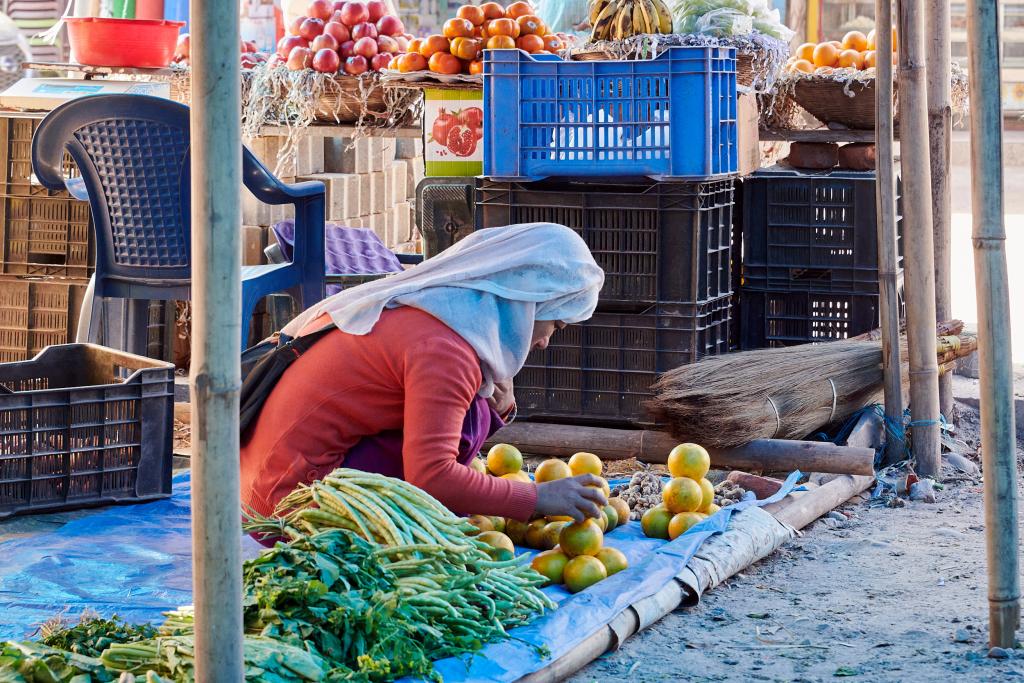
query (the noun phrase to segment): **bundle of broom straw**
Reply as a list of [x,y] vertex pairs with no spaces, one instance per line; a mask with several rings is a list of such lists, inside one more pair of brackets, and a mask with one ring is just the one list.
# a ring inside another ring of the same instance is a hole
[[[680,367],[662,374],[654,386],[655,396],[647,405],[648,410],[676,438],[715,448],[735,447],[760,438],[800,439],[827,425],[843,421],[861,408],[882,401],[883,372],[881,343],[865,338],[783,348],[757,350],[706,358],[695,364]],[[941,373],[952,372],[957,358],[969,355],[977,348],[977,337],[962,334],[963,323],[953,321],[938,324],[938,361]],[[903,384],[908,385],[909,367],[904,360],[902,368]],[[907,341],[901,337],[901,359],[907,359]]]

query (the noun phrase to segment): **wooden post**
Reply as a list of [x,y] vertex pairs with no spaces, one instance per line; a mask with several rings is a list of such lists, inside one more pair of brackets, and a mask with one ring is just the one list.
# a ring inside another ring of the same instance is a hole
[[[970,79],[973,240],[979,327],[982,453],[984,472],[985,531],[987,545],[990,646],[1013,648],[1020,617],[1020,602],[1014,408],[1009,301],[1003,201],[1002,116],[999,71],[1000,58],[998,6],[996,0],[969,0],[968,5],[968,46]],[[993,74],[991,78],[977,77],[984,74]]]
[[[882,345],[884,402],[886,419],[901,425],[904,411],[900,349],[900,311],[898,303],[898,284],[896,210],[896,192],[894,158],[893,68],[891,59],[876,60],[876,201],[880,304],[880,322]],[[877,54],[891,54],[892,0],[875,0]],[[887,439],[883,460],[886,465],[896,462],[904,452],[903,444]]]
[[195,611],[195,666],[197,683],[242,683],[244,672],[242,606],[241,521],[239,457],[239,403],[240,369],[238,351],[241,322],[241,215],[240,211],[241,175],[239,16],[237,3],[214,0],[192,0],[190,19],[192,28],[191,121],[191,186],[193,339],[190,383],[193,408],[192,508],[193,588]]
[[[952,113],[951,100],[951,70],[950,11],[949,0],[926,0],[927,22],[930,28],[927,44],[927,80],[933,227],[936,309],[938,320],[945,320],[951,318],[951,196],[950,173]],[[946,374],[939,377],[940,411],[951,420],[953,408],[952,375]]]
[[[899,5],[899,91],[905,270],[905,297],[908,322],[907,326],[913,449],[919,475],[937,477],[940,469],[940,421],[935,329],[936,319],[934,258],[925,66],[924,18],[922,0],[900,0]],[[877,33],[879,61],[886,59],[890,54],[882,49],[881,42],[885,37]]]

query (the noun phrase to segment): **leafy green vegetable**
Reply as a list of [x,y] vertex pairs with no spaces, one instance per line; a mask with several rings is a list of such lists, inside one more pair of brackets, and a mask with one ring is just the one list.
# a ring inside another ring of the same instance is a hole
[[153,638],[157,633],[156,629],[148,624],[138,625],[128,624],[115,614],[111,619],[94,618],[83,620],[74,626],[57,630],[45,635],[41,642],[49,647],[97,658],[112,644],[134,642]]

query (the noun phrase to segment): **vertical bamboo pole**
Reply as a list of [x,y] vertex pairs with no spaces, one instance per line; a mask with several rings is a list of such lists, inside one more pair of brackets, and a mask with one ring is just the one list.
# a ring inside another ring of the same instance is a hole
[[[949,0],[927,0],[927,22],[930,27],[930,36],[927,43],[927,81],[931,177],[936,299],[936,312],[938,320],[952,319],[951,302],[951,254],[950,250],[951,228],[950,156],[952,116],[951,103],[951,78],[950,8]],[[952,374],[946,373],[939,377],[940,399],[940,410],[947,417],[951,417],[953,405]]]
[[200,683],[239,683],[243,680],[240,480],[238,432],[240,371],[238,348],[241,322],[240,245],[241,148],[240,121],[239,11],[237,2],[218,0],[192,0],[191,13],[192,40],[191,185],[193,328],[191,391],[193,405],[192,518],[196,681]]
[[[935,327],[936,321],[934,257],[925,67],[925,50],[922,0],[899,0],[899,96],[905,268],[905,282],[913,448],[919,475],[936,477],[940,469],[940,431]],[[889,56],[880,51],[877,61]]]
[[990,646],[1013,647],[1020,616],[1020,600],[1016,483],[1015,437],[1010,318],[1003,201],[1002,119],[1000,85],[1000,46],[997,0],[968,0],[968,46],[970,79],[973,240],[979,325],[982,443],[988,572]]
[[[897,424],[902,424],[903,407],[900,348],[900,312],[898,304],[896,205],[896,194],[893,143],[894,118],[893,105],[893,67],[891,59],[876,59],[876,200],[878,256],[880,299],[880,321],[882,336],[885,414],[887,419]],[[877,54],[892,54],[892,0],[875,0]],[[903,452],[903,445],[887,437],[884,463],[889,464],[897,461]]]

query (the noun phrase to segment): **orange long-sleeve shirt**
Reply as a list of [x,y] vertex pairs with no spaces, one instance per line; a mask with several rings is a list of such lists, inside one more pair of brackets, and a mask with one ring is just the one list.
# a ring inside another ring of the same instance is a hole
[[[335,329],[318,341],[283,374],[242,443],[241,456],[242,503],[260,514],[270,514],[277,502],[302,482],[313,482],[343,464],[346,452],[365,437],[392,430],[403,430],[402,454],[404,478],[459,514],[485,514],[527,520],[536,503],[536,485],[482,475],[456,461],[463,422],[482,381],[478,357],[466,341],[436,318],[420,310],[402,307],[385,311],[370,334],[358,337]],[[323,327],[327,317],[306,327],[306,331]]]

